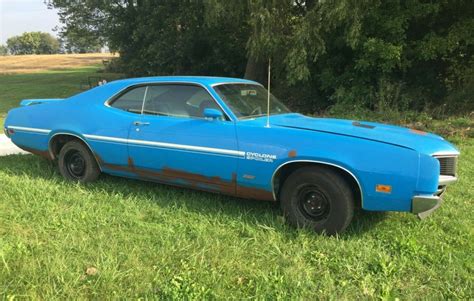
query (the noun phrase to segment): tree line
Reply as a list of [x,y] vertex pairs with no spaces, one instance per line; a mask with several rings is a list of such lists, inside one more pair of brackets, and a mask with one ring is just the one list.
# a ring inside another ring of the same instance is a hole
[[401,0],[250,0],[234,1],[216,0],[182,0],[176,1],[154,0],[82,1],[52,0],[49,5],[59,10],[60,18],[63,23],[62,35],[82,37],[96,43],[107,43],[111,49],[120,53],[119,65],[126,74],[133,76],[178,74],[211,75],[244,77],[265,83],[267,62],[272,59],[274,91],[291,106],[310,113],[341,105],[361,107],[374,110],[396,109],[465,111],[473,109],[474,75],[474,2],[469,0],[443,0],[437,1]]
[[0,50],[5,54],[9,53],[13,55],[36,54],[50,54],[59,53],[60,49],[60,44],[57,38],[53,37],[51,34],[42,32],[26,32],[21,35],[12,37],[7,40],[6,45]]
[[96,41],[94,42],[88,40],[87,37],[77,36],[72,35],[68,37],[62,35],[59,39],[48,33],[42,32],[26,32],[20,35],[11,37],[6,41],[6,45],[0,45],[0,55],[20,55],[43,54],[74,53],[83,53],[100,52],[102,45]]

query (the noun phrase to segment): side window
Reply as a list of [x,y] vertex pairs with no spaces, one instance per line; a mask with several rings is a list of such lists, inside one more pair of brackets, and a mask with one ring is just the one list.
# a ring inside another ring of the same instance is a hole
[[111,104],[111,106],[120,109],[130,112],[141,114],[144,96],[146,91],[146,87],[142,86],[128,91],[114,100]]
[[205,108],[215,108],[221,110],[206,90],[200,87],[191,85],[181,85],[171,84],[169,85],[159,85],[149,86],[146,94],[143,113],[145,114],[181,117],[204,117],[203,112]]

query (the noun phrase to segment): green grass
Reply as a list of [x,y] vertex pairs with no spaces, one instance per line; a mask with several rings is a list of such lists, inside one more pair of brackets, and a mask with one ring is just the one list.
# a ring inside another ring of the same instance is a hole
[[18,107],[21,100],[31,98],[65,98],[81,92],[81,82],[87,82],[89,76],[97,76],[107,78],[117,78],[117,74],[101,73],[97,72],[100,70],[98,66],[86,67],[68,70],[46,71],[39,73],[4,75],[0,75],[0,125],[3,125],[7,113],[11,108]]
[[[424,115],[381,116],[352,112],[338,115],[344,117],[410,124],[446,135],[461,148],[460,169],[460,182],[449,188],[443,206],[428,219],[421,221],[411,214],[358,212],[347,232],[338,237],[319,236],[309,232],[292,229],[286,225],[276,203],[250,201],[137,181],[104,176],[94,184],[83,186],[65,182],[51,163],[30,155],[0,157],[0,298],[65,299],[153,298],[172,299],[358,299],[474,299],[474,246],[472,208],[474,197],[474,144],[472,137],[473,120],[469,117],[434,120]],[[93,67],[64,71],[0,76],[0,124],[7,110],[18,105],[20,99],[31,98],[67,97],[80,91],[80,83],[90,76],[105,75]]]
[[248,298],[265,299],[403,299],[473,299],[474,247],[472,208],[474,197],[474,139],[458,139],[462,155],[460,159],[460,181],[448,189],[443,206],[428,219],[421,221],[409,213],[358,213],[348,231],[339,237],[327,237],[293,229],[286,225],[276,204],[244,200],[150,183],[105,176],[94,184],[83,186],[65,182],[49,162],[31,155],[17,155],[0,158],[0,295],[7,298],[74,299],[144,298],[153,297],[168,299]]

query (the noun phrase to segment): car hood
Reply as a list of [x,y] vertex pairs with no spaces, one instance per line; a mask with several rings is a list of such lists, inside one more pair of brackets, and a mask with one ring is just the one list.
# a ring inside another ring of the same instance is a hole
[[441,137],[433,134],[397,126],[371,122],[338,119],[309,117],[299,114],[287,114],[283,115],[276,115],[271,117],[271,126],[276,126],[301,130],[315,131],[365,139],[412,149],[425,154],[431,155],[442,152],[456,154],[460,153],[455,147]]

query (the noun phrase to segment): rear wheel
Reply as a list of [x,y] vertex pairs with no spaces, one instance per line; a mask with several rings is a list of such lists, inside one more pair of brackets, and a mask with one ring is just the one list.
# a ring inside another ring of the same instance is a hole
[[100,176],[100,170],[95,159],[86,146],[82,143],[78,141],[70,141],[63,146],[60,151],[58,161],[59,169],[64,178],[68,180],[84,183],[95,181]]
[[324,233],[331,235],[343,232],[347,227],[352,219],[354,210],[354,196],[349,184],[336,172],[329,168],[312,166],[302,168],[297,170],[289,176],[283,185],[280,197],[282,211],[289,223],[298,228],[307,228],[319,233]]

